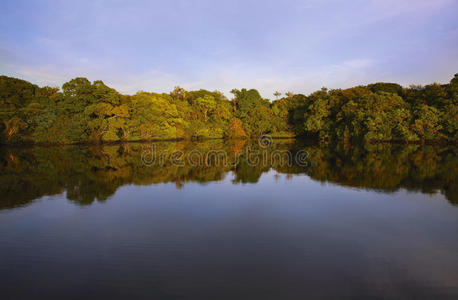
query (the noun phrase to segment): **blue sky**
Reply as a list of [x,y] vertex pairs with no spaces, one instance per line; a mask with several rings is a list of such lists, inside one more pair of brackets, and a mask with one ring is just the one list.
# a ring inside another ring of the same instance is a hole
[[271,98],[274,90],[307,94],[322,87],[341,88],[381,81],[396,82],[406,85],[449,81],[458,70],[458,0],[362,0],[348,1],[326,0],[295,1],[250,0],[212,1],[207,0],[127,1],[115,1],[1,0],[0,5],[0,74],[22,78],[41,85],[59,86],[74,77],[83,76],[93,80],[100,80],[124,93],[134,93],[139,90],[166,92],[179,85],[187,89],[222,90],[227,96],[232,88],[257,88],[263,96]]

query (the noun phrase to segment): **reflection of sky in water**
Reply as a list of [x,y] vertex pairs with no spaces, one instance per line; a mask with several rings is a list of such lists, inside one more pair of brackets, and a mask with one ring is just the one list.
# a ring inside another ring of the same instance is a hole
[[430,195],[402,190],[390,194],[317,182],[304,175],[274,177],[276,172],[272,170],[263,174],[256,184],[232,184],[234,173],[227,174],[223,180],[202,185],[191,181],[178,190],[173,183],[144,186],[124,185],[106,202],[95,202],[89,206],[78,206],[61,196],[45,197],[23,208],[0,211],[0,278],[5,295],[31,295],[35,290],[51,296],[67,293],[78,296],[88,295],[100,297],[138,295],[153,297],[182,296],[201,298],[273,297],[278,298],[331,297],[346,298],[379,296],[389,298],[449,296],[458,296],[458,239],[458,209],[450,205],[443,195]]

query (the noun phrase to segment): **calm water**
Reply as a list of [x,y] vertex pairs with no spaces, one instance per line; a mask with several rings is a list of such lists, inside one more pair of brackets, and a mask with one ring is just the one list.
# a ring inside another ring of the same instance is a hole
[[99,147],[0,148],[0,299],[48,298],[65,299],[71,298],[222,299],[339,299],[372,298],[395,299],[458,299],[458,168],[457,149],[452,147],[408,146],[319,146],[297,141],[279,140],[270,145],[240,141],[230,142],[134,144]]

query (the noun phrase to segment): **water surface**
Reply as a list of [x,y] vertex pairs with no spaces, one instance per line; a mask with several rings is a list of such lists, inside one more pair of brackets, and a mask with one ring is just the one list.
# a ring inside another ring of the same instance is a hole
[[375,145],[357,146],[343,145],[312,145],[300,141],[276,140],[272,145],[246,141],[224,142],[220,141],[117,145],[98,147],[74,146],[64,147],[0,148],[0,283],[2,299],[51,298],[70,298],[225,299],[348,299],[373,297],[386,299],[413,298],[458,298],[458,169],[456,147]]

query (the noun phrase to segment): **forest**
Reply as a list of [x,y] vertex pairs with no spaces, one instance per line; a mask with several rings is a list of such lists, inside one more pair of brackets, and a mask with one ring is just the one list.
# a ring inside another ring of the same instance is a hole
[[432,141],[442,141],[454,143],[458,140],[458,74],[447,84],[431,84],[424,86],[403,87],[394,83],[377,83],[345,89],[322,89],[307,95],[274,92],[275,100],[264,99],[256,89],[233,89],[230,100],[220,92],[203,90],[189,91],[177,86],[171,93],[156,93],[140,91],[133,95],[124,95],[100,81],[91,82],[85,78],[74,78],[59,88],[46,86],[41,87],[23,80],[0,75],[0,144],[94,144],[118,142],[193,139],[244,139],[268,134],[274,138],[291,137],[309,137],[323,142],[340,141],[347,143],[356,141],[403,142],[426,143]]

